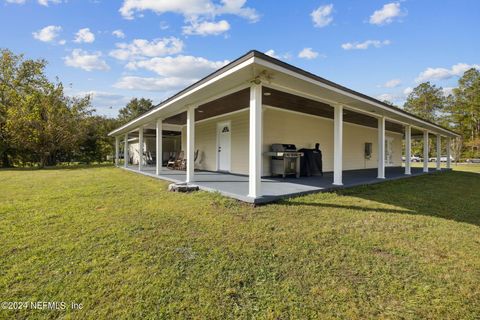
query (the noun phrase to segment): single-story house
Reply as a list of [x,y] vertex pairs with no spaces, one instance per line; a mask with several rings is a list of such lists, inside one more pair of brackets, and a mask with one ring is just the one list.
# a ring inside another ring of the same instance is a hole
[[[451,139],[458,137],[457,133],[373,98],[342,86],[257,51],[253,50],[162,102],[154,108],[108,134],[116,139],[116,165],[127,169],[168,180],[192,184],[254,203],[299,193],[323,190],[344,185],[344,177],[354,179],[345,185],[386,179],[391,171],[393,176],[410,175],[415,171],[410,164],[412,139],[422,139],[424,144],[424,166],[422,172],[428,172],[428,150],[429,136],[436,136],[437,170],[441,169],[441,138],[445,139],[447,161],[446,168],[450,168]],[[184,171],[164,167],[169,160],[184,155]],[[299,171],[310,165],[309,176],[297,178]],[[274,178],[281,172],[288,174],[285,178]],[[402,155],[406,161],[402,168]],[[120,164],[121,153],[124,161]],[[364,178],[354,180],[355,176]]]

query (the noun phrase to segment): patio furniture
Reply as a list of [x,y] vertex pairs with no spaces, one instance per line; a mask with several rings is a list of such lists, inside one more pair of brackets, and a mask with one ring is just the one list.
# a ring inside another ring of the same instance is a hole
[[180,151],[177,158],[174,163],[173,168],[173,169],[178,170],[185,170],[186,166],[186,160],[184,157],[184,151]]
[[180,158],[180,154],[181,155],[183,159],[183,151],[181,151],[181,152],[177,154],[174,152],[170,154],[170,158],[169,159],[166,166],[167,168],[172,167],[170,168],[175,169],[175,166],[177,162]]
[[[186,170],[187,160],[186,158],[183,158],[183,151],[181,151],[182,157],[182,159],[177,163],[177,167],[173,169],[183,170]],[[194,163],[197,160],[199,152],[198,148],[194,153]]]

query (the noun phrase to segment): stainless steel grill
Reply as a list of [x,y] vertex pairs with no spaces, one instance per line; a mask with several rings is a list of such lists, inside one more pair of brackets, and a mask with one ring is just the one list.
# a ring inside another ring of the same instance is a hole
[[303,152],[298,152],[295,145],[291,144],[271,144],[271,152],[267,152],[264,154],[271,157],[271,171],[272,175],[280,175],[284,178],[288,175],[295,174],[298,179],[300,175],[300,159],[303,155]]

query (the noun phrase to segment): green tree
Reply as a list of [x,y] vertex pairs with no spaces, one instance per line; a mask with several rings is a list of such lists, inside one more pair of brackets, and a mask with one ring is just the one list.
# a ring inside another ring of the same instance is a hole
[[59,84],[46,83],[41,89],[31,92],[22,102],[17,104],[15,108],[9,108],[7,115],[6,128],[12,143],[19,152],[21,162],[32,161],[40,163],[40,167],[56,164],[60,155],[66,156],[73,153],[77,147],[84,133],[80,125],[91,113],[90,97],[81,98],[69,98],[64,95],[63,84]]
[[75,157],[76,160],[88,163],[96,161],[101,162],[106,161],[108,156],[114,154],[114,140],[110,137],[108,137],[108,133],[118,126],[118,122],[116,119],[108,118],[101,116],[92,116],[85,119],[82,124],[83,137],[79,145],[79,149]]
[[451,118],[456,130],[464,136],[465,144],[469,148],[467,157],[478,157],[480,153],[480,71],[473,68],[466,71],[462,77],[459,80],[457,88],[453,89],[453,99],[449,106],[449,110],[451,114]]
[[430,82],[422,83],[414,88],[412,92],[408,96],[403,108],[407,111],[432,122],[436,122],[444,111],[445,99],[442,88],[431,84]]
[[137,99],[139,98],[133,98],[125,107],[119,110],[118,120],[120,124],[124,124],[153,108],[153,104],[152,100],[143,98]]
[[[7,167],[11,166],[13,157],[17,152],[14,147],[10,133],[7,129],[7,123],[9,119],[9,114],[15,109],[28,103],[32,100],[38,91],[48,83],[47,79],[43,72],[46,64],[46,60],[35,60],[25,59],[23,55],[17,55],[6,49],[0,49],[0,162],[3,167]],[[23,130],[20,126],[15,130]]]

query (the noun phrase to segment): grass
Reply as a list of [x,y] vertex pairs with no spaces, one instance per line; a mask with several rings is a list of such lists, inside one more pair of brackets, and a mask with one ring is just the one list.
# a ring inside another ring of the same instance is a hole
[[310,318],[367,319],[371,318],[434,319],[478,319],[480,312],[480,166],[470,166],[470,172],[456,171],[395,181],[333,193],[314,194],[256,208],[210,193],[179,194],[166,192],[167,183],[110,167],[85,167],[39,170],[0,170],[2,185],[0,197],[0,301],[58,301],[82,303],[82,310],[0,310],[0,318],[35,319],[128,319],[187,318],[210,319],[251,318],[265,319]]

